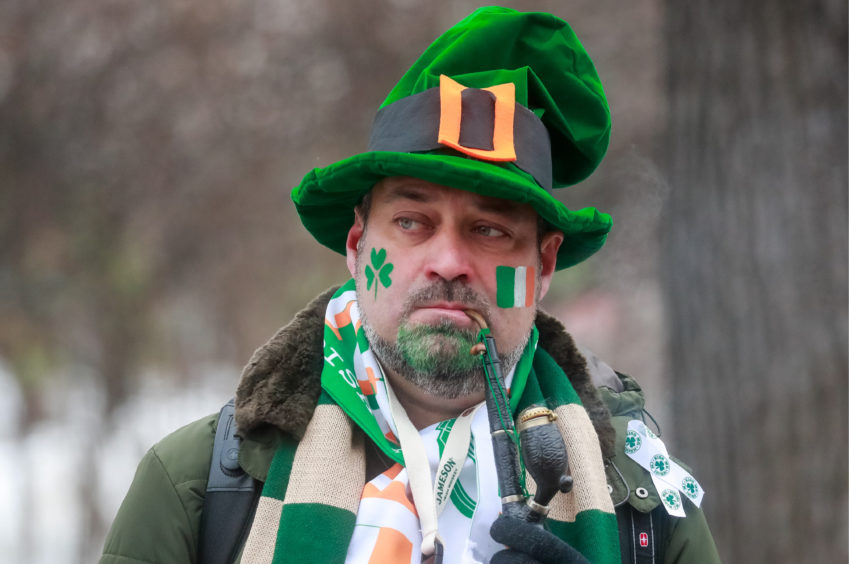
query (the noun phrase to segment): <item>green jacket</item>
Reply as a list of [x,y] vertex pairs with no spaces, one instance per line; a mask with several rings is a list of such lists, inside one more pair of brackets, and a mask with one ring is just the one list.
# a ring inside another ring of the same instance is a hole
[[[107,537],[101,564],[153,563],[184,564],[196,562],[200,523],[218,415],[211,415],[179,429],[152,447],[144,456]],[[317,401],[320,385],[324,314],[332,290],[319,296],[255,353],[244,372],[236,394],[236,420],[243,438],[239,463],[254,478],[264,483],[276,446],[286,437],[301,438]],[[608,481],[622,531],[627,527],[620,510],[629,504],[642,512],[664,512],[649,475],[624,454],[624,431],[628,420],[642,416],[643,393],[631,378],[615,374],[602,364],[587,363],[559,322],[543,313],[537,319],[541,346],[563,367],[594,423],[605,460]],[[662,541],[667,548],[665,562],[710,563],[719,562],[714,544],[702,512],[688,503],[685,519],[667,518]],[[646,488],[647,497],[637,496],[638,488]]]

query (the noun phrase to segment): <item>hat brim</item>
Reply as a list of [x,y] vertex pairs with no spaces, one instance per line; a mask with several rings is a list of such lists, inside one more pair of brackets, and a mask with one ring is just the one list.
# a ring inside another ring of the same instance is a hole
[[491,163],[452,154],[437,153],[368,152],[353,156],[323,168],[311,170],[292,192],[292,198],[304,225],[317,241],[334,251],[345,255],[347,234],[354,220],[354,208],[368,191],[382,178],[393,176],[411,176],[435,183],[484,195],[529,204],[554,228],[563,232],[564,240],[558,253],[556,270],[567,268],[586,259],[602,247],[612,226],[611,216],[590,207],[579,210],[570,210],[538,185],[531,176],[509,163]]

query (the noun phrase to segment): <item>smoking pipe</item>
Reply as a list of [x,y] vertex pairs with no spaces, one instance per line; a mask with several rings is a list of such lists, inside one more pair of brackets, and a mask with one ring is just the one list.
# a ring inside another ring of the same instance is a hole
[[[538,406],[530,407],[520,412],[515,430],[504,385],[501,366],[494,340],[482,315],[474,310],[465,310],[466,315],[480,326],[481,341],[472,347],[471,354],[482,356],[486,381],[485,398],[489,419],[503,514],[521,519],[527,522],[541,524],[550,509],[548,505],[558,490],[565,493],[571,490],[573,482],[568,472],[568,459],[564,441],[555,423],[557,415],[547,408]],[[515,438],[517,429],[525,467],[536,483],[537,488],[533,499],[526,499],[520,482],[521,470]]]

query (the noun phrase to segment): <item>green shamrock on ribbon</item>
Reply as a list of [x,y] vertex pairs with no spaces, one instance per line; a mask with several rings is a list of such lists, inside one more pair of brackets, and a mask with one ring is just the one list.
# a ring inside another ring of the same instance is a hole
[[625,444],[625,452],[629,454],[634,454],[641,448],[641,444],[642,440],[637,432],[630,430],[626,433]]
[[671,509],[676,510],[680,509],[681,505],[680,499],[673,490],[669,489],[664,489],[661,495],[666,505]]
[[670,461],[664,456],[660,454],[655,454],[657,455],[653,456],[650,462],[650,471],[654,474],[659,476],[663,476],[669,473],[671,469]]
[[374,283],[375,300],[377,297],[377,293],[378,287],[377,280],[387,289],[392,283],[390,275],[394,267],[393,264],[385,262],[387,253],[385,249],[376,250],[372,247],[371,254],[371,265],[366,265],[365,270],[367,281],[367,290],[370,290]]
[[696,481],[691,477],[688,476],[683,479],[682,485],[682,489],[686,495],[692,499],[695,499],[699,492],[699,487]]

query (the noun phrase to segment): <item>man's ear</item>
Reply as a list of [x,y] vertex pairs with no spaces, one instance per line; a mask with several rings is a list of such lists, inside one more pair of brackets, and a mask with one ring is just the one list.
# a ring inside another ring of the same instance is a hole
[[346,241],[346,260],[347,266],[352,277],[356,277],[356,263],[358,252],[358,245],[365,232],[365,226],[361,215],[358,209],[355,209],[355,217],[354,222],[349,230]]
[[539,299],[542,299],[546,294],[550,286],[551,279],[555,271],[558,251],[564,239],[563,233],[559,231],[550,231],[544,235],[540,244],[540,280]]

